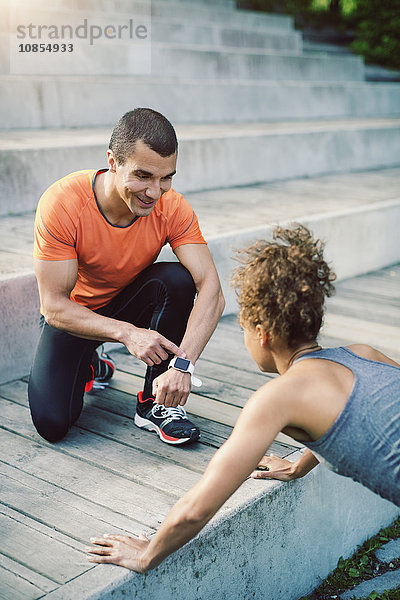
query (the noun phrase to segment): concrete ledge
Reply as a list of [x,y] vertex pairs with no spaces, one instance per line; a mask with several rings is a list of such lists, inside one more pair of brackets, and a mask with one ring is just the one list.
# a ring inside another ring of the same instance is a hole
[[[161,78],[151,79],[140,77],[133,78],[109,77],[66,77],[0,76],[0,113],[8,129],[113,126],[122,114],[136,106],[150,106],[164,114],[175,124],[247,122],[282,120],[340,118],[359,117],[389,117],[400,113],[400,84],[373,84],[342,82],[287,82],[204,80],[200,86],[194,79]],[[79,94],[80,103],[75,102]]]
[[[400,245],[395,243],[400,225],[400,199],[380,202],[364,207],[311,216],[296,217],[295,222],[301,223],[310,228],[315,235],[326,241],[326,259],[334,265],[338,281],[376,270],[400,261]],[[238,308],[234,291],[230,288],[229,281],[232,270],[237,264],[234,259],[235,250],[246,246],[258,239],[271,239],[271,234],[274,224],[266,224],[260,227],[221,235],[209,241],[209,246],[218,269],[226,300],[225,314],[236,313]],[[279,221],[283,226],[292,224],[293,220]]]
[[31,365],[39,334],[39,298],[35,276],[31,274],[10,279],[0,280],[0,312],[2,316],[0,323],[0,338],[2,342],[0,348],[0,383],[26,375],[30,370]]
[[339,557],[351,555],[357,546],[397,517],[399,509],[356,483],[332,473],[319,466],[304,479],[289,483],[248,480],[199,535],[156,569],[145,575],[130,573],[119,568],[100,565],[45,597],[51,600],[67,600],[78,596],[83,600],[98,600],[141,599],[164,600],[166,596],[180,600],[223,600],[255,598],[261,600],[297,600],[301,595],[311,592],[335,567]]
[[[339,280],[345,279],[381,268],[400,261],[400,245],[396,244],[400,223],[400,199],[379,202],[365,207],[296,218],[296,221],[309,226],[314,233],[327,241],[326,256],[334,264]],[[32,274],[0,280],[0,311],[3,316],[0,326],[0,338],[6,341],[0,348],[0,384],[26,375],[30,369],[38,334],[39,303],[36,280]],[[208,243],[219,273],[227,302],[224,314],[237,313],[236,297],[229,284],[230,277],[232,270],[237,264],[234,259],[236,249],[243,247],[258,239],[270,239],[273,224],[264,224],[263,226],[240,231],[236,231],[209,238]],[[168,248],[164,248],[160,256],[160,260],[176,260],[175,256]]]

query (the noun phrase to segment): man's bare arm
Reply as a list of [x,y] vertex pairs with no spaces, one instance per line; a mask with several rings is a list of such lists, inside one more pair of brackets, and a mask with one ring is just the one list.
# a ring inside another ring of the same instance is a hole
[[[215,329],[225,304],[218,275],[210,253],[207,246],[200,244],[187,244],[176,248],[175,253],[179,260],[190,272],[194,281],[197,292],[197,298],[190,315],[185,333],[180,346],[189,360],[194,363],[200,355]],[[157,402],[169,406],[185,405],[189,394],[191,385],[189,374],[170,369],[155,380],[153,389]]]
[[189,318],[185,334],[181,343],[181,347],[185,352],[187,357],[194,363],[200,355],[215,329],[225,307],[225,303],[218,275],[208,247],[202,244],[189,244],[178,247],[175,252],[181,263],[188,269],[192,276],[197,290],[197,298]]
[[170,353],[185,356],[181,349],[156,331],[138,328],[128,323],[99,315],[91,310],[70,300],[70,294],[76,283],[78,272],[78,264],[76,259],[57,261],[50,261],[35,259],[34,264],[39,290],[42,312],[48,324],[76,336],[88,339],[101,341],[120,342],[126,346],[129,352],[149,365],[158,364],[167,358]]

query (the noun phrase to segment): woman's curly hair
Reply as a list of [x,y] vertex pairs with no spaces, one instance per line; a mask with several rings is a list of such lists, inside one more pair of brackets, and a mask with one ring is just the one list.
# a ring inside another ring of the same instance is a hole
[[243,264],[234,270],[231,283],[236,289],[240,310],[240,319],[242,324],[254,327],[258,324],[262,324],[273,338],[279,338],[290,347],[295,343],[315,340],[322,324],[325,296],[330,296],[335,292],[332,282],[337,277],[325,261],[323,255],[324,244],[319,240],[314,240],[310,231],[302,225],[297,225],[292,229],[276,228],[273,233],[273,242],[258,241],[246,249],[238,251],[239,261]]

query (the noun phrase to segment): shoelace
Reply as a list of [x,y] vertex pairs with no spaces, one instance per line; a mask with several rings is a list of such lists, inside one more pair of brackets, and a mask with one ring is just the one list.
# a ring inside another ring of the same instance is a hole
[[[154,405],[152,408],[152,412],[153,416],[158,417],[162,417],[167,418],[170,420],[178,420],[186,418],[186,413],[185,409],[181,406],[175,407],[166,407],[162,405]],[[162,407],[159,409],[162,415],[157,415],[154,411],[158,409],[158,407]]]
[[108,381],[104,382],[102,382],[94,380],[92,385],[92,389],[95,390],[95,389],[100,390],[104,390],[108,385],[109,387],[109,383]]

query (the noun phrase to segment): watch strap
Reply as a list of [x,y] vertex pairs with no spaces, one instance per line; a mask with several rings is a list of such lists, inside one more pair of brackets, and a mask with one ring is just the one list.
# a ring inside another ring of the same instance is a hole
[[168,368],[174,368],[174,369],[185,373],[189,373],[191,377],[191,383],[196,387],[201,387],[202,385],[202,381],[198,378],[194,376],[194,366],[188,359],[184,359],[188,362],[187,368],[181,368],[178,366],[176,366],[176,359],[180,357],[174,357],[170,362]]

